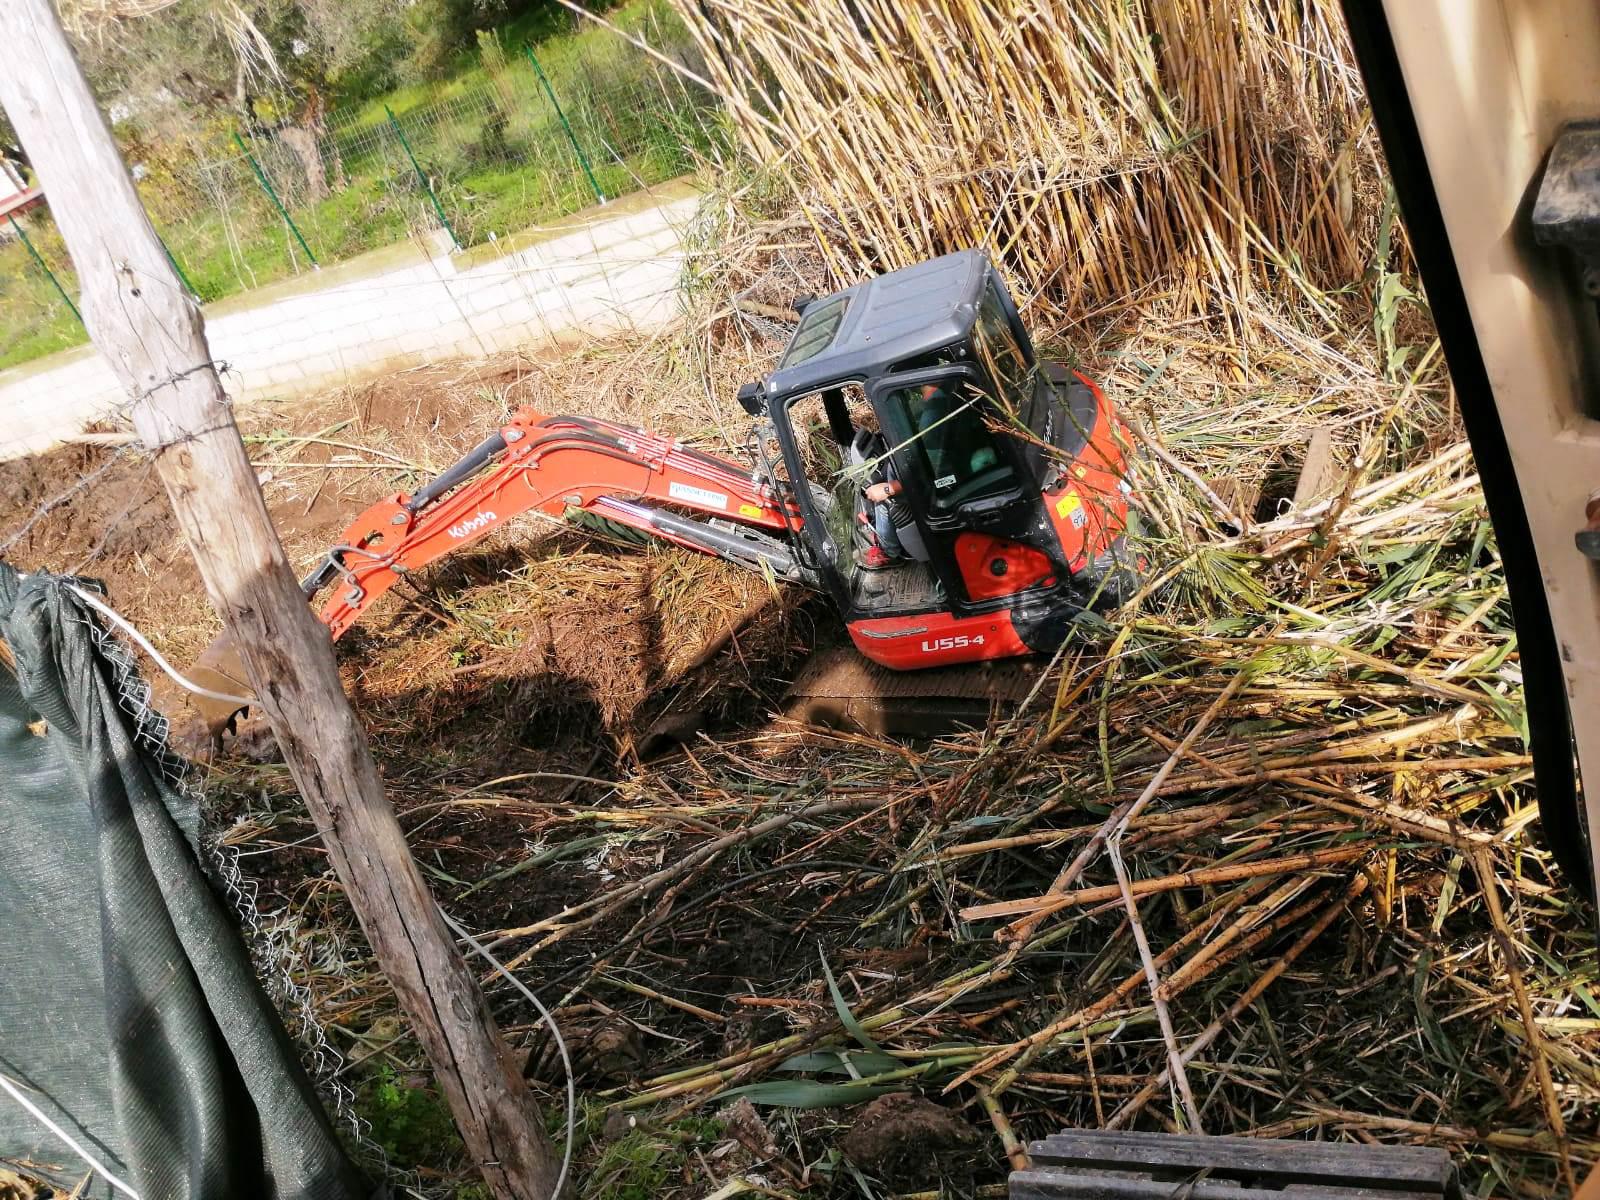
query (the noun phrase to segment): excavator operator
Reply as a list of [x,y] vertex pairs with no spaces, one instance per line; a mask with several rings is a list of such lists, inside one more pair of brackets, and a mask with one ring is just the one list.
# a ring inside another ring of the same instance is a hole
[[[864,548],[857,561],[865,570],[883,569],[907,558],[924,560],[926,555],[917,552],[921,545],[920,538],[913,537],[913,545],[907,546],[901,532],[914,526],[914,518],[909,507],[897,499],[904,491],[904,485],[897,476],[894,462],[880,442],[879,456],[880,460],[879,478],[865,488],[863,494],[872,507],[871,526],[876,537],[875,543]],[[921,389],[922,402],[915,412],[916,436],[941,443],[948,433],[947,420],[958,410],[959,402],[940,384],[926,384]],[[931,454],[934,447],[928,446],[925,450]]]

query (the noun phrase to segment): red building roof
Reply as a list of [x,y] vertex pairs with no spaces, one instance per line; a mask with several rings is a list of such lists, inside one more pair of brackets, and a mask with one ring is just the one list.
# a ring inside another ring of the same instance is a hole
[[12,195],[0,200],[0,218],[20,214],[43,201],[44,197],[41,188],[34,187]]

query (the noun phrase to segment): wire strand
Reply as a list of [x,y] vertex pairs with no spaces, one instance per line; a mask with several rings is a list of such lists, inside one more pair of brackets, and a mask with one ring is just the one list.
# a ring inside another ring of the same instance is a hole
[[140,1194],[127,1183],[112,1172],[79,1142],[32,1102],[4,1075],[0,1073],[0,1087],[31,1115],[64,1143],[88,1165],[106,1179],[108,1183],[134,1200],[140,1200]]
[[562,1163],[550,1200],[558,1200],[568,1177],[575,1140],[576,1104],[574,1073],[567,1046],[552,1014],[529,988],[519,980],[484,946],[451,917],[436,903],[441,916],[453,932],[463,939],[534,1006],[549,1029],[559,1051],[566,1077],[567,1115],[567,1134]]
[[216,691],[193,682],[176,670],[142,633],[129,621],[85,589],[69,583],[67,587],[82,600],[115,624],[131,637],[173,681],[193,693],[209,698],[244,705],[253,705],[257,703],[255,699]]

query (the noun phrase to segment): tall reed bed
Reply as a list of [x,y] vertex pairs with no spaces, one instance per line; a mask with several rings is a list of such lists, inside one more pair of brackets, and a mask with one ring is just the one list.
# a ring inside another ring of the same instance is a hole
[[1229,311],[1264,288],[1331,312],[1328,295],[1355,286],[1369,269],[1384,206],[1381,158],[1334,0],[825,0],[676,0],[750,152],[790,180],[840,282],[970,244],[988,246],[1002,259],[1034,321],[1056,324],[1170,294],[1188,312]]

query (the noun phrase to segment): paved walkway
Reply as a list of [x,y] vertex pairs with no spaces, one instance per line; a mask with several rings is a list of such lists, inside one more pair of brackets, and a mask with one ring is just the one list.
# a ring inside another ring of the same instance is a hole
[[[592,333],[660,327],[675,315],[683,258],[680,234],[695,212],[699,196],[689,182],[679,180],[464,254],[425,253],[412,242],[206,306],[207,331],[214,358],[231,366],[225,383],[236,400],[293,395],[444,356],[482,354],[550,340],[571,329]],[[111,411],[125,399],[108,366],[88,345],[0,372],[0,460],[43,450]]]

